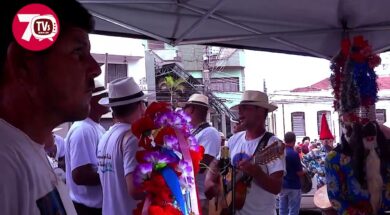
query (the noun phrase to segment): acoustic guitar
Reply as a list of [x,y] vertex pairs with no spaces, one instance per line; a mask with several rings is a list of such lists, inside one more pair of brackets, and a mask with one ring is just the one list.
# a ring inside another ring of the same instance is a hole
[[[285,154],[285,146],[283,142],[279,141],[275,141],[270,145],[254,154],[251,159],[256,165],[265,165],[281,157]],[[222,194],[215,198],[213,205],[210,209],[214,207],[214,212],[209,213],[212,214],[230,215],[232,210],[232,188],[231,173],[226,177],[228,182],[225,188],[226,195]],[[248,187],[251,185],[252,178],[238,170],[236,174],[236,179],[234,183],[235,187],[235,199],[234,201],[236,210],[239,210],[243,208],[245,201]],[[220,185],[224,186],[223,185],[222,180]]]

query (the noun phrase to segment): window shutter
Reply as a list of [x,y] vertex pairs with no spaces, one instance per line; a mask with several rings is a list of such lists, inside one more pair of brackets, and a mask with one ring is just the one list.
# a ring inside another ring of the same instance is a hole
[[127,64],[108,64],[108,75],[107,79],[109,80],[106,80],[107,82],[108,83],[119,78],[127,77]]
[[292,126],[292,130],[296,135],[297,136],[305,136],[305,117],[304,112],[294,112],[292,113],[291,114]]
[[384,109],[376,109],[376,118],[378,123],[381,124],[385,123],[386,121],[386,110]]

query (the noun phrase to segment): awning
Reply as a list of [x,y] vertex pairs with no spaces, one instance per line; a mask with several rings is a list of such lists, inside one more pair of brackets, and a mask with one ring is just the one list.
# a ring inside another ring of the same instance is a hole
[[292,1],[282,0],[110,0],[83,0],[81,1],[96,18],[96,33],[101,34],[160,40],[172,45],[191,44],[207,44],[238,48],[314,56],[329,59],[337,53],[343,36],[364,35],[370,42],[376,52],[381,52],[389,49],[390,41],[390,0],[296,0]]

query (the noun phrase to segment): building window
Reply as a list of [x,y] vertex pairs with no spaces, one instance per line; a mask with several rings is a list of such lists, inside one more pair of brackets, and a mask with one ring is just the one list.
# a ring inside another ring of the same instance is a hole
[[108,72],[107,77],[106,84],[110,82],[119,78],[127,77],[127,64],[108,64]]
[[227,78],[211,78],[210,83],[210,88],[212,91],[223,92],[238,92],[239,90],[239,78],[237,77],[231,77]]
[[376,118],[378,123],[380,124],[384,124],[386,121],[386,110],[384,109],[376,109]]
[[292,114],[291,112],[292,130],[296,135],[297,136],[304,136],[306,135],[305,130],[305,113],[303,112],[293,112]]
[[321,126],[321,122],[322,114],[324,113],[326,117],[327,122],[330,130],[332,130],[331,117],[331,113],[332,112],[328,111],[322,110],[324,111],[318,111],[317,114],[317,126],[318,134],[320,134]]

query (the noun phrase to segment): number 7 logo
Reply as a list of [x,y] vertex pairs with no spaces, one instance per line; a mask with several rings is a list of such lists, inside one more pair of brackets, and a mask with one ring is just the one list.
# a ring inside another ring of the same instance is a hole
[[42,4],[29,4],[20,9],[14,19],[13,24],[13,31],[15,39],[21,46],[29,50],[36,51],[40,51],[45,49],[53,45],[59,34],[59,22],[57,17],[55,13],[48,7]]
[[19,14],[17,15],[20,22],[28,22],[28,24],[23,34],[22,39],[26,41],[30,41],[32,35],[31,26],[31,25],[33,18],[38,16],[41,14]]

